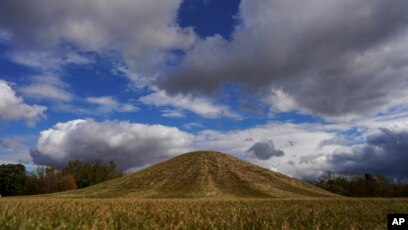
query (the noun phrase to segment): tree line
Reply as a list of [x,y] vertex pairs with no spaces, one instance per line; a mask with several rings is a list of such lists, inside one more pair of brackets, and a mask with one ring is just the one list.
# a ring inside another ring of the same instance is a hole
[[70,160],[67,164],[61,171],[51,166],[44,167],[40,167],[31,172],[26,171],[25,166],[21,164],[6,164],[0,165],[0,194],[4,196],[25,195],[29,195],[42,194],[65,191],[74,189],[87,187],[107,180],[119,177],[125,174],[117,168],[116,164],[112,161],[105,163],[99,159],[93,163],[89,163],[76,160]]
[[370,174],[358,175],[334,175],[331,173],[326,173],[316,181],[312,181],[313,184],[331,192],[345,196],[356,197],[408,197],[408,183],[399,183],[391,181],[390,179],[382,175],[374,175]]

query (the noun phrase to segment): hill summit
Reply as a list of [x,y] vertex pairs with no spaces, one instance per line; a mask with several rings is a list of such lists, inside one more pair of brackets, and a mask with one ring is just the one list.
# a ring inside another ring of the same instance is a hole
[[60,196],[79,197],[124,197],[147,198],[188,198],[211,197],[250,197],[289,198],[312,197],[334,197],[335,195],[305,182],[266,169],[223,153],[211,151],[197,151],[183,154],[131,174],[82,189],[57,194]]

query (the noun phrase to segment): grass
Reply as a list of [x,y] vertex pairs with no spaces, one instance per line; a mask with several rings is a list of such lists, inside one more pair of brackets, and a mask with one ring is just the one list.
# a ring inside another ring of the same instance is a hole
[[85,199],[18,197],[16,198],[0,198],[0,229],[7,229],[386,229],[386,213],[408,213],[408,199],[289,199],[146,199],[119,198],[109,199]]
[[231,156],[229,155],[211,151],[200,151],[183,154],[140,171],[123,177],[108,181],[83,189],[63,193],[51,196],[68,197],[107,198],[112,197],[151,198],[186,198],[209,197],[238,198],[248,197],[269,198],[295,198],[318,197],[336,197],[336,195],[310,184],[258,166]]

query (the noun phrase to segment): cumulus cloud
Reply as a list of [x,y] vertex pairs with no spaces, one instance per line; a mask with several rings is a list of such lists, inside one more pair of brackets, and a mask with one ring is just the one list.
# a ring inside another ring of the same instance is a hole
[[216,105],[212,104],[210,100],[207,99],[181,95],[168,95],[165,91],[157,91],[142,97],[138,100],[148,105],[159,106],[157,107],[169,106],[177,108],[182,110],[186,110],[207,118],[213,118],[227,117],[236,119],[240,119],[240,116],[230,111],[226,106]]
[[267,141],[257,142],[248,149],[247,152],[251,153],[257,158],[261,160],[267,160],[274,156],[276,157],[280,157],[284,155],[284,151],[277,149],[276,149],[274,144],[272,140],[265,140]]
[[45,114],[44,113],[47,109],[47,107],[38,105],[29,105],[23,102],[23,98],[16,96],[15,91],[11,88],[7,82],[0,80],[0,120],[25,120],[29,126],[33,126],[38,121],[45,118]]
[[48,48],[57,45],[61,40],[71,42],[86,50],[118,49],[123,52],[126,59],[136,66],[141,62],[154,62],[164,58],[160,51],[168,49],[184,49],[190,46],[196,38],[191,28],[181,28],[176,24],[177,12],[182,0],[161,0],[157,1],[141,0],[134,1],[120,0],[114,2],[107,0],[80,0],[64,1],[42,0],[34,2],[22,0],[2,1],[0,5],[0,27],[14,35],[15,42],[22,47]]
[[70,160],[78,159],[84,161],[91,162],[97,159],[105,161],[115,161],[121,169],[127,169],[133,167],[142,167],[147,164],[151,164],[178,154],[188,151],[190,145],[193,140],[193,136],[176,128],[159,125],[148,125],[133,123],[112,121],[98,122],[91,120],[75,120],[63,123],[58,123],[52,128],[41,132],[36,147],[31,153],[34,163],[41,165],[52,165],[58,167],[62,167]]
[[397,123],[378,129],[374,132],[368,135],[366,139],[366,143],[348,148],[343,148],[337,149],[329,160],[334,171],[341,172],[370,173],[377,173],[399,179],[408,179],[408,169],[406,163],[408,160],[408,122]]
[[240,4],[239,16],[241,24],[237,27],[229,41],[218,35],[206,38],[198,42],[185,56],[180,67],[158,79],[158,84],[170,93],[193,93],[210,95],[226,83],[234,83],[243,87],[247,92],[262,99],[271,98],[270,103],[272,110],[288,111],[295,107],[304,111],[322,116],[328,119],[349,120],[386,111],[395,106],[402,105],[408,101],[408,57],[408,15],[405,10],[408,6],[408,2],[404,0],[391,1],[375,0],[355,1],[351,0],[339,1],[316,0],[303,2],[292,0],[265,0],[259,1],[243,0]]

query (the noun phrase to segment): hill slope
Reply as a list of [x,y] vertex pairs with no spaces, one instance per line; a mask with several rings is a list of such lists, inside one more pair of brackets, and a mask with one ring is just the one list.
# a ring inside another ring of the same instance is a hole
[[138,172],[82,189],[56,194],[57,196],[82,197],[127,197],[150,198],[163,198],[228,197],[268,197],[285,198],[308,197],[334,197],[335,195],[312,185],[284,175],[263,168],[231,156],[217,152],[207,151],[200,151],[183,154],[168,160],[144,169]]

